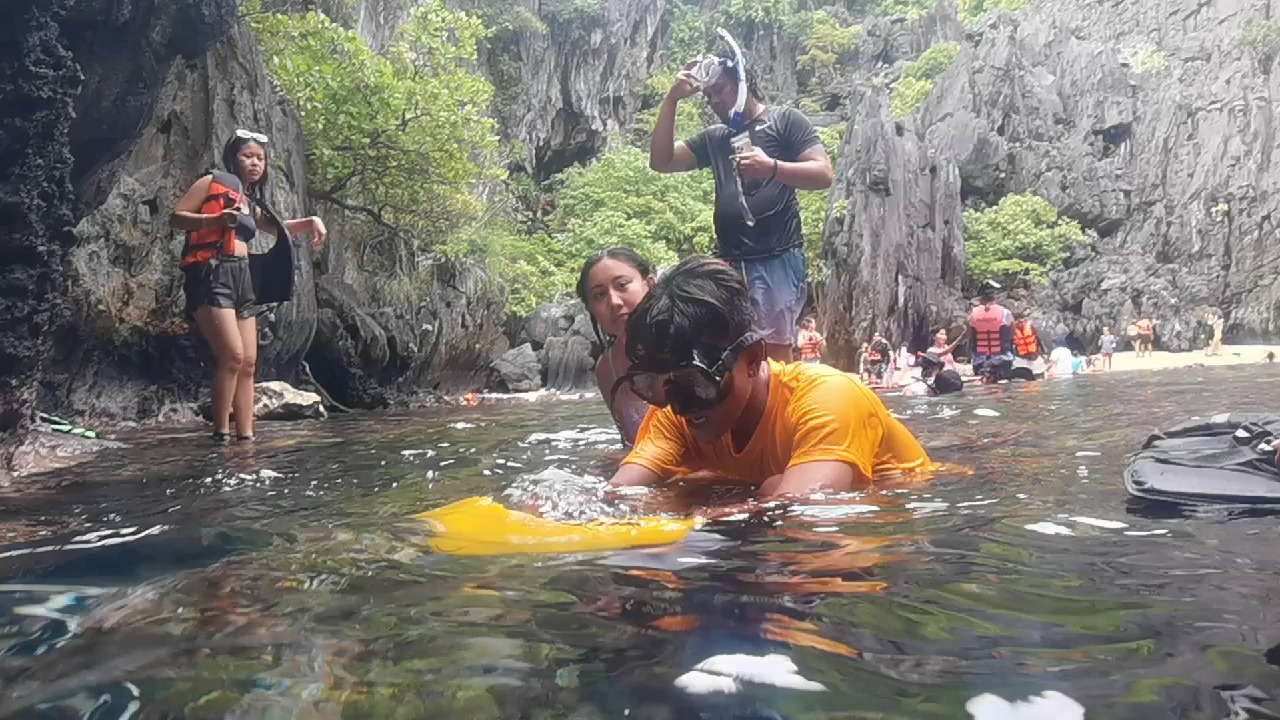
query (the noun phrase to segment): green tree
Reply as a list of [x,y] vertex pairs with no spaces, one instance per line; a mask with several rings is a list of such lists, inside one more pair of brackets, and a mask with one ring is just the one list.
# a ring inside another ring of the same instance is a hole
[[[307,142],[308,183],[310,195],[365,221],[417,252],[481,215],[483,205],[471,190],[475,183],[492,176],[494,165],[489,164],[497,147],[494,125],[487,115],[493,90],[489,82],[476,70],[477,43],[486,31],[475,16],[447,9],[441,0],[429,0],[417,8],[385,53],[373,53],[358,36],[319,13],[254,15],[249,20],[263,46],[269,73],[297,110]],[[404,252],[405,259],[412,261],[414,252]]]
[[847,59],[856,49],[862,34],[861,26],[843,24],[829,8],[823,8],[815,12],[805,14],[807,28],[803,32],[800,39],[802,53],[798,58],[798,67],[813,74],[811,84],[821,86],[829,85],[836,80],[836,69],[839,63]]
[[905,67],[891,94],[890,103],[891,111],[895,117],[907,117],[928,98],[934,87],[935,79],[947,71],[953,64],[959,53],[960,47],[958,43],[948,42],[933,45]]
[[975,25],[984,20],[990,12],[1001,10],[1016,12],[1027,6],[1029,0],[958,0],[957,8],[960,19],[967,25]]
[[967,272],[972,282],[987,278],[1010,280],[1023,278],[1043,282],[1047,272],[1061,268],[1070,247],[1084,242],[1080,226],[1075,221],[1060,217],[1055,207],[1045,199],[1033,194],[1019,194],[1005,196],[996,206],[983,210],[970,209],[964,212],[965,227],[964,231]]
[[704,173],[658,174],[649,169],[647,152],[621,144],[585,167],[572,168],[563,174],[563,185],[556,196],[556,208],[550,219],[551,230],[561,244],[578,262],[594,251],[613,245],[628,245],[657,265],[672,262],[679,256],[710,251],[714,244],[713,224],[713,184]]

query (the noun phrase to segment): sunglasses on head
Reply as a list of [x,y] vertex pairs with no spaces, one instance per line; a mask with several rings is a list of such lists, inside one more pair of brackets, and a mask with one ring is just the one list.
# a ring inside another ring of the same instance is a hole
[[264,144],[268,143],[269,139],[267,135],[239,128],[235,130],[235,136],[239,138],[251,140]]
[[688,415],[714,408],[724,401],[726,393],[724,383],[725,378],[740,355],[762,339],[756,333],[748,333],[722,351],[713,363],[710,356],[715,352],[707,353],[695,349],[690,360],[669,363],[666,359],[642,360],[634,365],[619,381],[628,383],[634,393],[648,404],[661,408],[671,406],[677,415]]

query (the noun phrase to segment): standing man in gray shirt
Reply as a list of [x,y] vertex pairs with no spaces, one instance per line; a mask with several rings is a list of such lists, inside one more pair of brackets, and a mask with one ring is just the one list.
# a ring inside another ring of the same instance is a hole
[[[764,333],[770,359],[791,362],[797,321],[807,298],[807,270],[796,190],[822,190],[831,186],[833,178],[830,160],[810,120],[797,109],[765,106],[748,87],[745,64],[735,42],[721,31],[733,49],[734,59],[708,57],[690,61],[680,73],[661,105],[650,145],[650,168],[661,173],[683,172],[710,167],[715,179],[714,227],[717,240],[717,255],[741,270],[749,286],[756,328]],[[677,103],[700,91],[721,122],[683,141],[674,140]]]

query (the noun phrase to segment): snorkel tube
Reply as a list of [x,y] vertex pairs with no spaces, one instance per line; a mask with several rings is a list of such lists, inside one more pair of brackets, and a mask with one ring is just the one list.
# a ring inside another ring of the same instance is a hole
[[738,78],[737,99],[727,125],[732,132],[736,133],[741,130],[744,122],[744,112],[748,92],[745,59],[739,46],[731,35],[723,28],[717,28],[717,32],[726,42],[733,52],[733,64],[736,69]]

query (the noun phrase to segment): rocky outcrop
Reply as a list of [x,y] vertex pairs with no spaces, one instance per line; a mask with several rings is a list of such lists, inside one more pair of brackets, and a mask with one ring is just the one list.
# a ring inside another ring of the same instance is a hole
[[528,343],[536,352],[545,388],[563,391],[587,389],[595,387],[594,362],[602,349],[589,315],[581,301],[573,300],[540,305],[523,322],[512,344]]
[[37,385],[43,378],[55,339],[66,326],[65,269],[75,238],[70,229],[83,212],[80,200],[94,201],[93,193],[84,191],[93,176],[127,151],[139,131],[150,120],[159,89],[177,58],[195,59],[229,29],[236,12],[233,0],[140,0],[131,4],[20,0],[6,8],[4,29],[0,31],[0,95],[6,99],[0,112],[0,190],[0,256],[4,265],[0,270],[0,401],[0,432],[11,430],[34,412]]
[[539,180],[595,156],[603,147],[608,134],[626,129],[640,107],[640,90],[652,72],[665,3],[628,0],[602,0],[594,11],[582,11],[583,4],[542,0],[520,0],[512,4],[508,15],[521,14],[533,20],[486,43],[484,62],[498,92],[495,108],[505,136],[520,142],[525,149],[525,170]]
[[[920,329],[946,316],[957,283],[962,203],[992,203],[1008,193],[1035,192],[1083,225],[1089,242],[1034,295],[1033,315],[1050,336],[1072,335],[1092,344],[1104,324],[1122,328],[1146,311],[1160,324],[1164,349],[1189,350],[1196,318],[1209,306],[1224,309],[1229,341],[1271,339],[1280,331],[1280,292],[1270,240],[1280,178],[1271,168],[1277,92],[1273,57],[1261,56],[1240,42],[1246,28],[1275,14],[1271,3],[1227,0],[1178,0],[1164,5],[1118,1],[1066,0],[1031,4],[1019,14],[1000,13],[969,33],[944,19],[952,12],[946,2],[933,17],[937,38],[963,42],[962,53],[921,108],[905,121],[894,121],[873,86],[859,104],[838,170],[840,198],[849,204],[848,218],[828,229],[825,252],[832,264],[855,259],[862,266],[833,270],[827,317],[854,317],[859,327],[880,329],[921,340]],[[932,296],[912,292],[913,281],[946,287]],[[860,78],[890,70],[869,66],[864,45]],[[905,223],[880,222],[881,212],[900,214]],[[877,160],[859,156],[859,150],[873,150]]]
[[476,389],[485,384],[494,349],[501,337],[505,308],[500,291],[482,269],[472,263],[442,260],[426,266],[414,276],[420,285],[408,293],[387,293],[377,273],[359,269],[350,249],[336,243],[326,254],[327,273],[318,281],[319,324],[306,358],[316,380],[341,404],[370,409],[420,400],[428,393]]
[[543,370],[537,354],[528,342],[507,351],[492,362],[492,367],[498,376],[501,388],[509,392],[530,392],[543,388],[542,376]]
[[69,131],[74,112],[73,103],[81,82],[80,73],[59,31],[68,2],[30,1],[10,7],[0,38],[0,112],[0,376],[0,477],[10,463],[18,441],[12,432],[34,419],[37,384],[52,340],[50,330],[60,319],[59,283],[67,249],[72,243],[73,201]]

